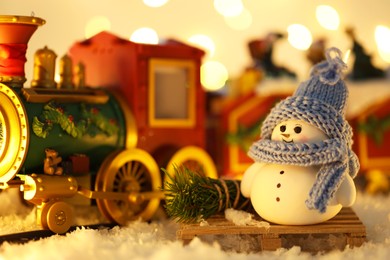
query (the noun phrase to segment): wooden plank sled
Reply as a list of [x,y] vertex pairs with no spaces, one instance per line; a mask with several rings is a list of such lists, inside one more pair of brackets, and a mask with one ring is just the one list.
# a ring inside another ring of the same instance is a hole
[[[177,232],[177,238],[182,240],[184,244],[188,244],[194,237],[198,237],[202,240],[211,243],[217,241],[224,250],[231,250],[239,252],[254,252],[266,250],[275,250],[279,248],[290,248],[294,246],[300,246],[302,251],[313,252],[329,251],[335,249],[343,250],[347,245],[352,248],[361,246],[366,240],[366,228],[351,208],[343,208],[338,215],[326,222],[314,225],[296,226],[278,225],[270,223],[270,227],[244,226],[238,226],[231,222],[225,219],[224,215],[216,215],[206,220],[208,225],[192,224],[182,224]],[[261,221],[262,219],[255,213],[255,220]]]

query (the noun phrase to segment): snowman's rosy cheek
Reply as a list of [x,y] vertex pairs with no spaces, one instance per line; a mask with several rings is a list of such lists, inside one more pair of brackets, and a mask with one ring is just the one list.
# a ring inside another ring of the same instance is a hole
[[300,134],[295,138],[296,141],[307,142],[309,139],[306,135]]

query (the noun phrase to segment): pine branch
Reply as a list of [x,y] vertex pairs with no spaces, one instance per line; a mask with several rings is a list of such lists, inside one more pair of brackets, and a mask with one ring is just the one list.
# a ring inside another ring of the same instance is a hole
[[223,211],[228,208],[242,209],[250,206],[249,200],[242,196],[239,187],[241,183],[237,180],[232,180],[214,179],[202,176],[200,173],[190,170],[182,166],[182,167],[175,167],[175,173],[172,177],[164,168],[163,170],[170,180],[164,183],[165,200],[166,204],[165,207],[168,215],[180,222],[186,223],[195,222],[199,222],[203,219],[206,219],[215,214]]

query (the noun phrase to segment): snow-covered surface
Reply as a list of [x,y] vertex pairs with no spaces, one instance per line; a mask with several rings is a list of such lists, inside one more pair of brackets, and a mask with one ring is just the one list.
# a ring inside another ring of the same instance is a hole
[[[136,221],[124,227],[116,227],[112,229],[93,230],[84,228],[80,228],[66,235],[58,235],[22,244],[11,244],[7,242],[0,245],[0,259],[96,259],[133,259],[187,259],[228,259],[324,259],[387,259],[390,254],[390,196],[374,196],[358,192],[357,200],[353,208],[365,225],[367,230],[368,241],[360,247],[352,249],[346,248],[342,251],[332,251],[325,254],[313,256],[307,252],[302,252],[298,246],[290,249],[281,249],[274,252],[244,253],[224,252],[217,243],[206,243],[196,238],[188,245],[184,246],[176,238],[176,231],[179,225],[169,220],[154,220],[149,223]],[[35,214],[33,208],[22,205],[16,192],[3,191],[0,195],[0,233],[4,234],[22,231],[33,230],[39,228],[35,223]],[[85,208],[77,213],[77,223],[92,224],[102,220],[97,210],[89,208]]]
[[[347,118],[354,118],[364,112],[371,107],[390,98],[390,82],[389,78],[384,80],[345,81],[346,84],[349,90],[349,95],[346,114]],[[291,95],[298,86],[300,82],[294,80],[281,78],[283,79],[271,80],[265,80],[259,83],[256,89],[256,94],[266,96],[276,94],[282,94]]]

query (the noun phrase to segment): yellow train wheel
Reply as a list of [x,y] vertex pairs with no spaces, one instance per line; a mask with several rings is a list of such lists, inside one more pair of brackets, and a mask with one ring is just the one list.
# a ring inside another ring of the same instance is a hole
[[[105,159],[96,176],[95,191],[112,192],[116,192],[134,194],[141,192],[159,191],[161,188],[161,178],[159,169],[153,158],[146,152],[139,149],[133,148],[115,152]],[[96,199],[97,205],[102,214],[109,220],[117,223],[121,225],[125,225],[130,221],[138,219],[148,220],[154,215],[160,203],[160,199],[157,197],[144,200],[135,200],[128,199],[124,200],[104,199]]]
[[[198,172],[208,177],[213,178],[218,178],[216,167],[212,159],[208,153],[204,150],[198,147],[194,146],[187,146],[177,151],[172,157],[168,163],[166,170],[172,178],[174,178],[175,172],[175,167],[184,167],[190,170]],[[164,177],[164,182],[169,182],[170,178],[167,176]]]
[[67,232],[74,223],[74,214],[73,209],[68,203],[61,201],[53,201],[44,204],[42,209],[40,219],[41,217],[41,223],[44,228],[53,231],[54,233],[61,234]]

